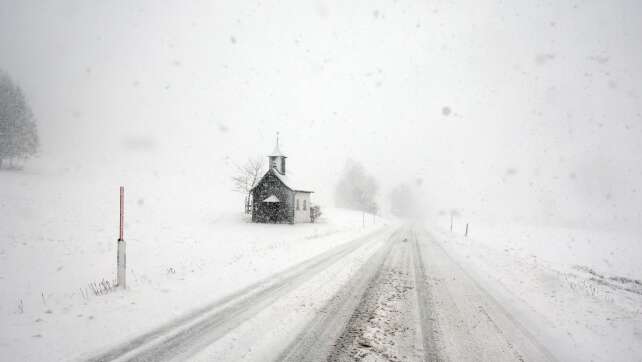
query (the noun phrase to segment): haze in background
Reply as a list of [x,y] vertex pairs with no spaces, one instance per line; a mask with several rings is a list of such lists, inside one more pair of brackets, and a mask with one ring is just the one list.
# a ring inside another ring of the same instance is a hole
[[381,202],[392,188],[404,181],[414,186],[433,211],[458,208],[466,218],[592,227],[642,228],[642,109],[642,53],[639,46],[642,35],[642,4],[636,1],[535,2],[531,1],[453,1],[271,2],[183,1],[1,1],[0,8],[0,64],[24,90],[39,121],[42,140],[41,158],[27,167],[31,172],[54,173],[68,170],[82,183],[84,175],[108,175],[116,180],[173,179],[177,188],[213,189],[241,211],[242,196],[230,199],[232,162],[242,163],[245,159],[270,152],[279,130],[282,149],[289,157],[288,170],[316,184],[315,201],[331,205],[334,186],[347,158],[359,161],[381,182]]

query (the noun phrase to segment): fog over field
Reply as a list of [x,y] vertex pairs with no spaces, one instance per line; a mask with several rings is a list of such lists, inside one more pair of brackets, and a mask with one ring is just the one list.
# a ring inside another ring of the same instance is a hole
[[358,160],[380,181],[382,197],[399,182],[419,183],[432,210],[459,208],[469,217],[526,219],[530,222],[606,227],[616,225],[641,229],[642,121],[641,111],[642,55],[639,49],[642,6],[636,1],[512,2],[481,1],[285,2],[232,4],[220,1],[165,2],[3,1],[0,40],[1,65],[24,90],[38,119],[42,140],[41,161],[120,175],[153,172],[225,179],[229,162],[269,153],[278,130],[293,171],[318,181],[318,201],[332,203],[332,187],[347,158]]

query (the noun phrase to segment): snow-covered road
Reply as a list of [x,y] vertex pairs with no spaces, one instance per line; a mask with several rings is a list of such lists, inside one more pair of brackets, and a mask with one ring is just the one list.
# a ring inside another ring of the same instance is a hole
[[539,361],[555,359],[540,342],[486,291],[421,227],[407,226],[395,230],[384,228],[336,247],[166,325],[160,327],[125,344],[113,347],[93,357],[92,361],[122,360],[137,361],[180,360],[262,360],[313,361],[323,360],[342,361],[359,360],[390,361],[449,360]]
[[486,292],[433,240],[432,236],[420,228],[408,227],[399,230],[390,238],[386,246],[373,256],[340,292],[334,297],[327,313],[319,316],[283,353],[278,359],[292,361],[316,361],[320,360],[343,361],[365,360],[370,361],[419,361],[424,360],[543,361],[556,359],[540,343]]

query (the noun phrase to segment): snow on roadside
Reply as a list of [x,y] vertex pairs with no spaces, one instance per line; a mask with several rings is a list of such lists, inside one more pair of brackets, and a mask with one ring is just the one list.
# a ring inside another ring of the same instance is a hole
[[490,293],[555,355],[561,360],[635,361],[642,355],[642,290],[640,283],[642,266],[639,262],[642,248],[635,237],[595,231],[519,226],[493,228],[477,225],[470,237],[454,234],[444,229],[432,228],[434,236],[453,258]]
[[27,172],[0,172],[0,335],[0,355],[16,360],[68,360],[113,345],[288,267],[381,226],[384,221],[362,227],[362,214],[342,210],[324,209],[324,217],[316,224],[279,225],[253,224],[243,214],[229,210],[238,205],[225,198],[227,192],[203,182],[185,190],[186,180],[144,174],[126,181],[126,229],[128,273],[128,290],[95,297],[88,288],[88,283],[115,278],[116,238],[118,217],[117,184],[112,179],[72,172],[39,174]]

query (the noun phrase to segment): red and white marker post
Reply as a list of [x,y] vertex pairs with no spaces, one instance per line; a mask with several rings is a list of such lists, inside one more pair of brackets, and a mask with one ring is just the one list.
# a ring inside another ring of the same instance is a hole
[[122,185],[120,188],[120,212],[119,235],[117,251],[117,283],[118,287],[122,288],[126,288],[126,243],[124,239],[124,188]]

